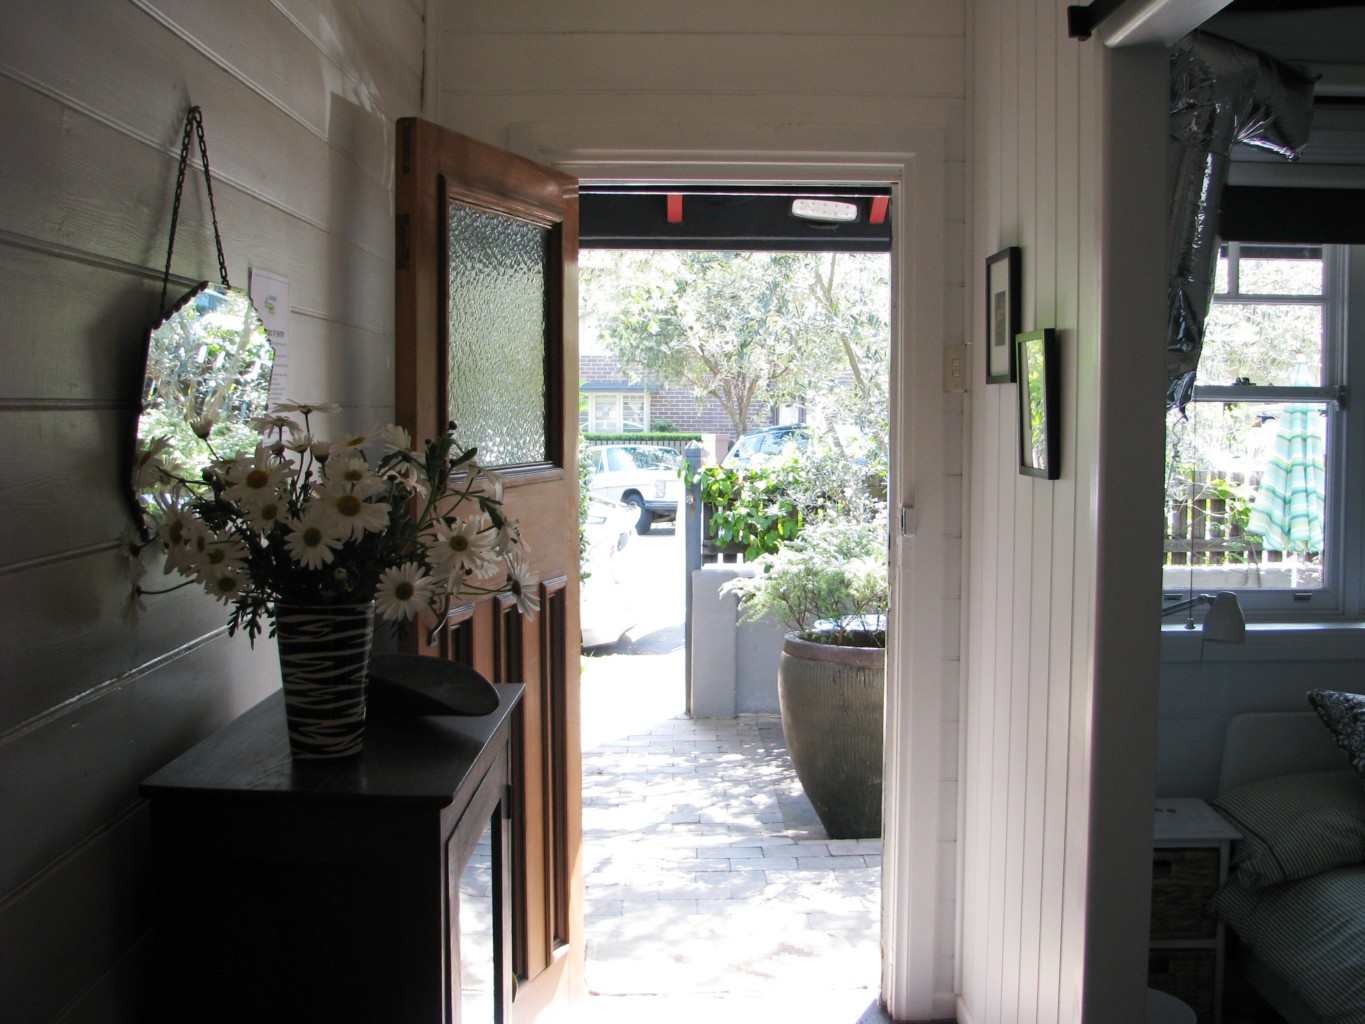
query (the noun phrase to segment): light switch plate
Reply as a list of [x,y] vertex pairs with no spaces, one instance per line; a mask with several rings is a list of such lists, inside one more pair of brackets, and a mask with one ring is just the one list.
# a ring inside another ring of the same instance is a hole
[[946,347],[944,355],[944,389],[949,392],[966,392],[968,388],[970,361],[970,349],[964,342]]

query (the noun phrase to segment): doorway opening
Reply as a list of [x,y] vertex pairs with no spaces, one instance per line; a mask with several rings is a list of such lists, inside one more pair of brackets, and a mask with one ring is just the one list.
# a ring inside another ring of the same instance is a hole
[[[856,1020],[878,1001],[881,839],[830,840],[792,771],[778,713],[776,671],[781,629],[729,623],[730,635],[718,636],[710,623],[694,639],[736,651],[730,708],[717,713],[711,678],[682,683],[692,659],[681,620],[697,601],[684,598],[684,508],[649,520],[634,500],[613,528],[623,539],[618,566],[588,568],[630,579],[628,556],[644,554],[646,591],[618,603],[643,624],[626,625],[617,641],[586,650],[583,665],[584,818],[587,872],[587,990],[597,996],[758,995],[780,979],[797,980],[803,1008],[818,994],[830,999],[828,1020]],[[741,468],[747,478],[783,474],[779,490],[752,504],[785,505],[795,529],[768,523],[777,547],[817,519],[878,519],[877,549],[885,558],[891,286],[889,188],[881,186],[583,186],[581,212],[580,420],[602,494],[620,501],[640,495],[618,474],[652,465],[650,458],[612,460],[619,451],[682,450],[682,435],[699,435],[705,462]],[[593,614],[590,577],[583,598],[585,633]],[[745,575],[743,566],[717,566],[721,575]],[[798,200],[817,216],[793,215]],[[709,331],[714,345],[699,345],[696,335]]]

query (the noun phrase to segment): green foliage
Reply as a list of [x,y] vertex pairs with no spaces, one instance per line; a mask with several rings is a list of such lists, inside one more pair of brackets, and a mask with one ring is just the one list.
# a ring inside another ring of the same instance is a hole
[[677,432],[676,424],[672,421],[664,418],[654,418],[653,423],[654,430],[664,433]]
[[701,434],[693,432],[675,432],[653,431],[647,432],[596,433],[585,433],[581,435],[588,444],[623,443],[656,444],[681,448],[691,441],[701,441]]
[[792,631],[808,641],[847,646],[885,646],[885,616],[890,604],[886,521],[856,522],[834,518],[812,523],[798,538],[757,559],[755,576],[738,578],[723,585],[722,592],[739,594],[743,621],[755,621],[772,615],[778,618]]
[[775,552],[783,544],[796,538],[802,529],[802,511],[792,492],[801,472],[796,461],[759,468],[739,470],[726,469],[716,465],[704,467],[694,474],[684,465],[684,479],[689,487],[700,480],[702,503],[714,510],[707,527],[711,537],[721,546],[743,545],[746,560],[753,560],[765,553]]
[[770,405],[809,402],[813,393],[833,387],[865,396],[877,362],[884,368],[889,336],[889,260],[877,254],[588,251],[583,262],[583,295],[600,337],[631,378],[658,385],[690,388],[697,397],[711,396],[723,405],[737,437]]

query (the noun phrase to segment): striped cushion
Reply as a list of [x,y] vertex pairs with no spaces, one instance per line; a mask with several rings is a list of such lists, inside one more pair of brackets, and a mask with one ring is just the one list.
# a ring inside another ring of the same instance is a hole
[[1314,690],[1307,693],[1307,698],[1361,777],[1365,779],[1365,695],[1345,693],[1325,690]]
[[1212,900],[1212,909],[1262,962],[1272,969],[1313,1011],[1323,1024],[1360,1024],[1365,1021],[1365,967],[1361,967],[1365,945],[1365,865],[1328,871],[1313,877],[1253,891],[1229,882]]
[[1245,888],[1253,890],[1343,866],[1365,863],[1365,788],[1352,770],[1279,776],[1250,783],[1219,795],[1212,803],[1244,837],[1233,845],[1232,878]]

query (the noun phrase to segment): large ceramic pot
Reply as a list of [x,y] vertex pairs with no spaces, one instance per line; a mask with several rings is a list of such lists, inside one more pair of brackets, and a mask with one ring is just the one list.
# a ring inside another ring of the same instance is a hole
[[366,711],[366,687],[374,628],[374,603],[336,606],[299,606],[280,603],[276,609],[276,628],[288,731],[293,757],[303,759],[329,759],[355,756],[362,752]]
[[785,639],[779,667],[779,697],[784,734],[796,774],[830,837],[839,839],[880,837],[881,833],[885,664],[884,647],[852,647],[813,643],[790,634]]

